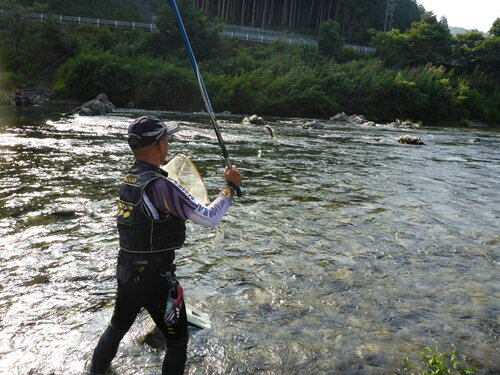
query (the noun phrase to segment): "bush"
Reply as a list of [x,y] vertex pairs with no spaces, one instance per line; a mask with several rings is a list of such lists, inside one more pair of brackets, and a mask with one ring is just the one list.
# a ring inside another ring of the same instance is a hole
[[204,107],[191,67],[179,67],[173,64],[151,59],[146,57],[142,57],[135,60],[133,64],[135,75],[135,92],[133,100],[135,105],[146,108],[160,108],[170,110],[179,110],[180,108],[192,110],[198,110]]
[[70,59],[57,70],[54,85],[54,96],[76,99],[82,101],[86,101],[96,96],[100,93],[106,93],[111,101],[118,106],[126,105],[133,98],[134,79],[134,75],[129,61],[125,61],[110,53],[98,53],[94,55],[85,53],[81,53],[75,57]]

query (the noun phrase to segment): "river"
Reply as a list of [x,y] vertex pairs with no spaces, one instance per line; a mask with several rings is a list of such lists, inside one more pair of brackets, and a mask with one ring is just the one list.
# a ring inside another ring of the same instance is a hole
[[[243,197],[238,198],[223,221],[223,239],[215,231],[189,224],[186,245],[177,255],[178,274],[190,304],[210,314],[213,328],[209,330],[191,329],[186,374],[397,374],[406,356],[416,366],[425,345],[448,352],[455,348],[464,365],[480,374],[500,374],[500,146],[499,129],[421,128],[417,129],[367,128],[324,121],[325,129],[305,130],[298,127],[296,119],[271,119],[276,136],[273,140],[263,127],[239,124],[241,117],[224,116],[221,127],[231,157],[244,174]],[[125,138],[128,123],[145,111],[124,111],[101,117],[64,118],[66,107],[0,107],[0,374],[13,375],[82,374],[96,343],[111,316],[116,284],[114,276],[117,247],[115,216],[118,185],[132,160]],[[160,118],[181,120],[183,127],[170,146],[171,155],[182,152],[191,157],[201,171],[212,199],[221,185],[222,160],[214,132],[203,116],[168,112],[155,112]],[[139,342],[145,323],[143,314],[124,339],[113,363],[114,375],[160,374],[163,351]],[[425,146],[402,145],[395,140],[401,134],[414,134],[424,139]]]

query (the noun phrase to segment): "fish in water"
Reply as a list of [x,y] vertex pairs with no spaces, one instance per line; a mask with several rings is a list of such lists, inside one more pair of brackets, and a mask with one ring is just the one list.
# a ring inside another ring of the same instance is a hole
[[267,129],[271,136],[271,139],[274,139],[274,131],[271,126],[267,125],[265,125],[263,126]]

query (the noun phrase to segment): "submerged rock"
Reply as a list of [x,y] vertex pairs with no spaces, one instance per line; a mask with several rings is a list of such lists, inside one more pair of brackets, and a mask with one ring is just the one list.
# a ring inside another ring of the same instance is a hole
[[265,125],[266,123],[262,118],[255,114],[254,115],[247,117],[245,117],[242,121],[242,123],[248,125],[248,124],[259,125]]
[[67,218],[71,218],[76,216],[76,211],[72,210],[58,210],[60,211],[55,211],[51,213],[54,216]]
[[419,125],[410,121],[402,121],[398,119],[395,120],[395,121],[388,124],[387,125],[387,126],[395,128],[411,128],[418,127]]
[[324,127],[325,126],[321,123],[317,121],[313,121],[311,122],[307,122],[303,124],[302,124],[301,128],[304,129],[323,129]]
[[147,345],[153,348],[158,349],[164,349],[166,346],[166,342],[164,337],[160,330],[156,326],[154,322],[148,314],[143,320],[139,322],[138,333],[136,337],[137,341],[142,345]]
[[421,139],[421,138],[417,136],[408,135],[405,135],[398,137],[397,140],[399,143],[407,144],[420,145],[425,145],[425,144]]

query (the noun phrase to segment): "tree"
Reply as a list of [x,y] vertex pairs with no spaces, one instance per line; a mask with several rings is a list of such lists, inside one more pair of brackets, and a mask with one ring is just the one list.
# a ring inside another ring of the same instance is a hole
[[488,37],[481,41],[476,44],[472,51],[473,53],[472,62],[476,64],[479,68],[481,70],[492,75],[495,79],[498,85],[500,82],[500,37]]
[[470,31],[470,32],[459,34],[455,37],[454,46],[454,60],[460,65],[467,67],[471,67],[474,59],[474,48],[481,42],[485,39],[482,33],[478,31]]
[[395,66],[422,65],[427,63],[440,64],[447,63],[452,55],[452,44],[453,38],[448,28],[444,25],[438,22],[435,16],[430,12],[425,12],[419,22],[414,22],[410,28],[404,34],[395,29],[387,33],[373,32],[372,45],[377,49],[377,53],[387,64]]
[[413,63],[413,55],[407,34],[403,33],[396,29],[390,31],[385,33],[384,32],[372,31],[373,37],[370,44],[377,49],[376,54],[388,65],[402,67],[407,66]]
[[500,18],[497,18],[494,22],[492,26],[489,31],[489,35],[495,37],[500,37]]
[[445,63],[451,58],[452,52],[452,44],[453,38],[447,26],[438,22],[435,16],[432,12],[427,12],[422,15],[421,21],[413,23],[411,28],[408,31],[408,39],[414,54],[414,59],[416,63],[426,63],[430,62],[436,64]]
[[444,16],[442,16],[439,22],[439,23],[447,28],[449,28],[449,25],[446,17]]
[[338,57],[342,51],[343,45],[343,39],[340,34],[340,25],[336,22],[330,19],[320,25],[319,32],[318,45],[318,49],[321,54],[327,57]]
[[[177,2],[180,13],[193,49],[198,59],[203,60],[215,55],[220,40],[219,33],[222,26],[209,19],[207,15],[200,9],[193,7],[192,0],[181,0]],[[177,22],[169,5],[164,5],[160,10],[158,17],[157,25],[160,31],[164,35],[166,45],[172,49],[183,50],[184,48],[182,37],[178,29]]]
[[403,32],[410,28],[413,22],[417,22],[421,19],[421,15],[423,14],[424,10],[417,4],[415,0],[398,0],[394,11],[393,24],[393,28],[398,29]]

